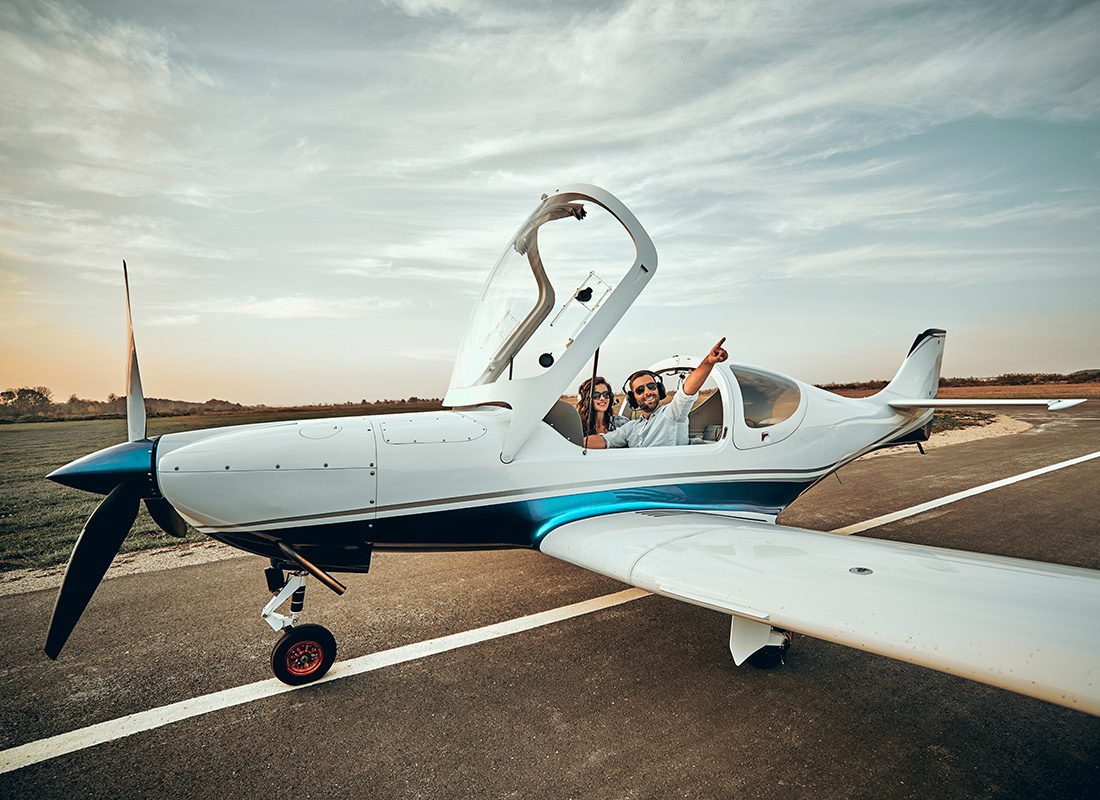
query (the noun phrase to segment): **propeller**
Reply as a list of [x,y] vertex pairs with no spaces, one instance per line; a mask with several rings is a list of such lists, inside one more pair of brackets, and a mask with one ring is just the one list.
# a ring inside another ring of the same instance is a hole
[[187,532],[187,524],[170,503],[163,498],[145,498],[144,502],[147,510],[154,521],[164,532],[176,537],[184,537]]
[[56,600],[44,649],[50,659],[56,659],[111,563],[118,552],[136,517],[139,506],[140,492],[124,482],[117,486],[95,510],[86,523],[74,547]]
[[133,331],[127,268],[125,260],[123,260],[124,283],[127,320],[128,344],[126,397],[128,441],[132,442],[146,439],[146,413]]
[[48,478],[64,485],[107,495],[87,520],[72,551],[55,604],[44,648],[51,660],[57,658],[133,525],[142,499],[157,525],[171,535],[182,536],[186,533],[186,523],[165,498],[159,496],[155,480],[154,443],[146,437],[146,414],[135,345],[129,295],[127,267],[123,260],[128,340],[126,409],[128,441],[81,458],[51,473]]

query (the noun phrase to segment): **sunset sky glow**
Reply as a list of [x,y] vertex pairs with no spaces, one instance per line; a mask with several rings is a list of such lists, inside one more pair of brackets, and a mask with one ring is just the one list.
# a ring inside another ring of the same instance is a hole
[[128,261],[137,341],[147,396],[282,404],[443,395],[474,295],[511,235],[544,193],[571,182],[597,183],[621,198],[649,230],[660,256],[659,273],[604,346],[600,370],[614,379],[671,353],[702,353],[723,334],[732,357],[816,382],[888,377],[925,327],[947,328],[945,375],[1100,369],[1100,3],[658,2],[520,4],[482,0],[395,0],[383,3],[8,2],[0,8],[0,387],[47,384],[58,396],[100,397],[124,391],[121,259]]

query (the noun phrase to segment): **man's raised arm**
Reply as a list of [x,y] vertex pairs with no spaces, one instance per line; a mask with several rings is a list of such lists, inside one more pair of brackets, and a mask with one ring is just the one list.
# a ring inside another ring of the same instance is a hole
[[693,370],[683,382],[681,390],[688,395],[694,395],[698,393],[709,376],[715,364],[728,360],[728,353],[722,346],[726,337],[723,337],[709,352],[700,365]]

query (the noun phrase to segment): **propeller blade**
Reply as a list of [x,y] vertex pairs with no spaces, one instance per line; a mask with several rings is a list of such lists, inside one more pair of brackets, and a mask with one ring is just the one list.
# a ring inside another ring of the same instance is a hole
[[176,537],[184,537],[187,532],[187,523],[165,498],[146,498],[144,502],[150,515],[159,527],[165,532]]
[[138,441],[146,438],[146,413],[133,331],[126,261],[123,261],[125,294],[128,332],[128,345],[126,402],[128,441]]
[[87,521],[74,547],[56,600],[44,649],[50,659],[56,659],[103,577],[135,520],[139,506],[140,489],[124,483],[116,487],[95,510]]

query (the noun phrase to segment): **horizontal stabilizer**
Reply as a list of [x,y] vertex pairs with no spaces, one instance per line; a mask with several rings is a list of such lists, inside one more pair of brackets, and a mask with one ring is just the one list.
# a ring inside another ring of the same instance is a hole
[[1086,399],[926,399],[906,399],[904,400],[892,400],[887,403],[891,408],[900,409],[969,407],[977,408],[989,407],[1033,406],[1044,405],[1050,410],[1063,410],[1083,403]]

